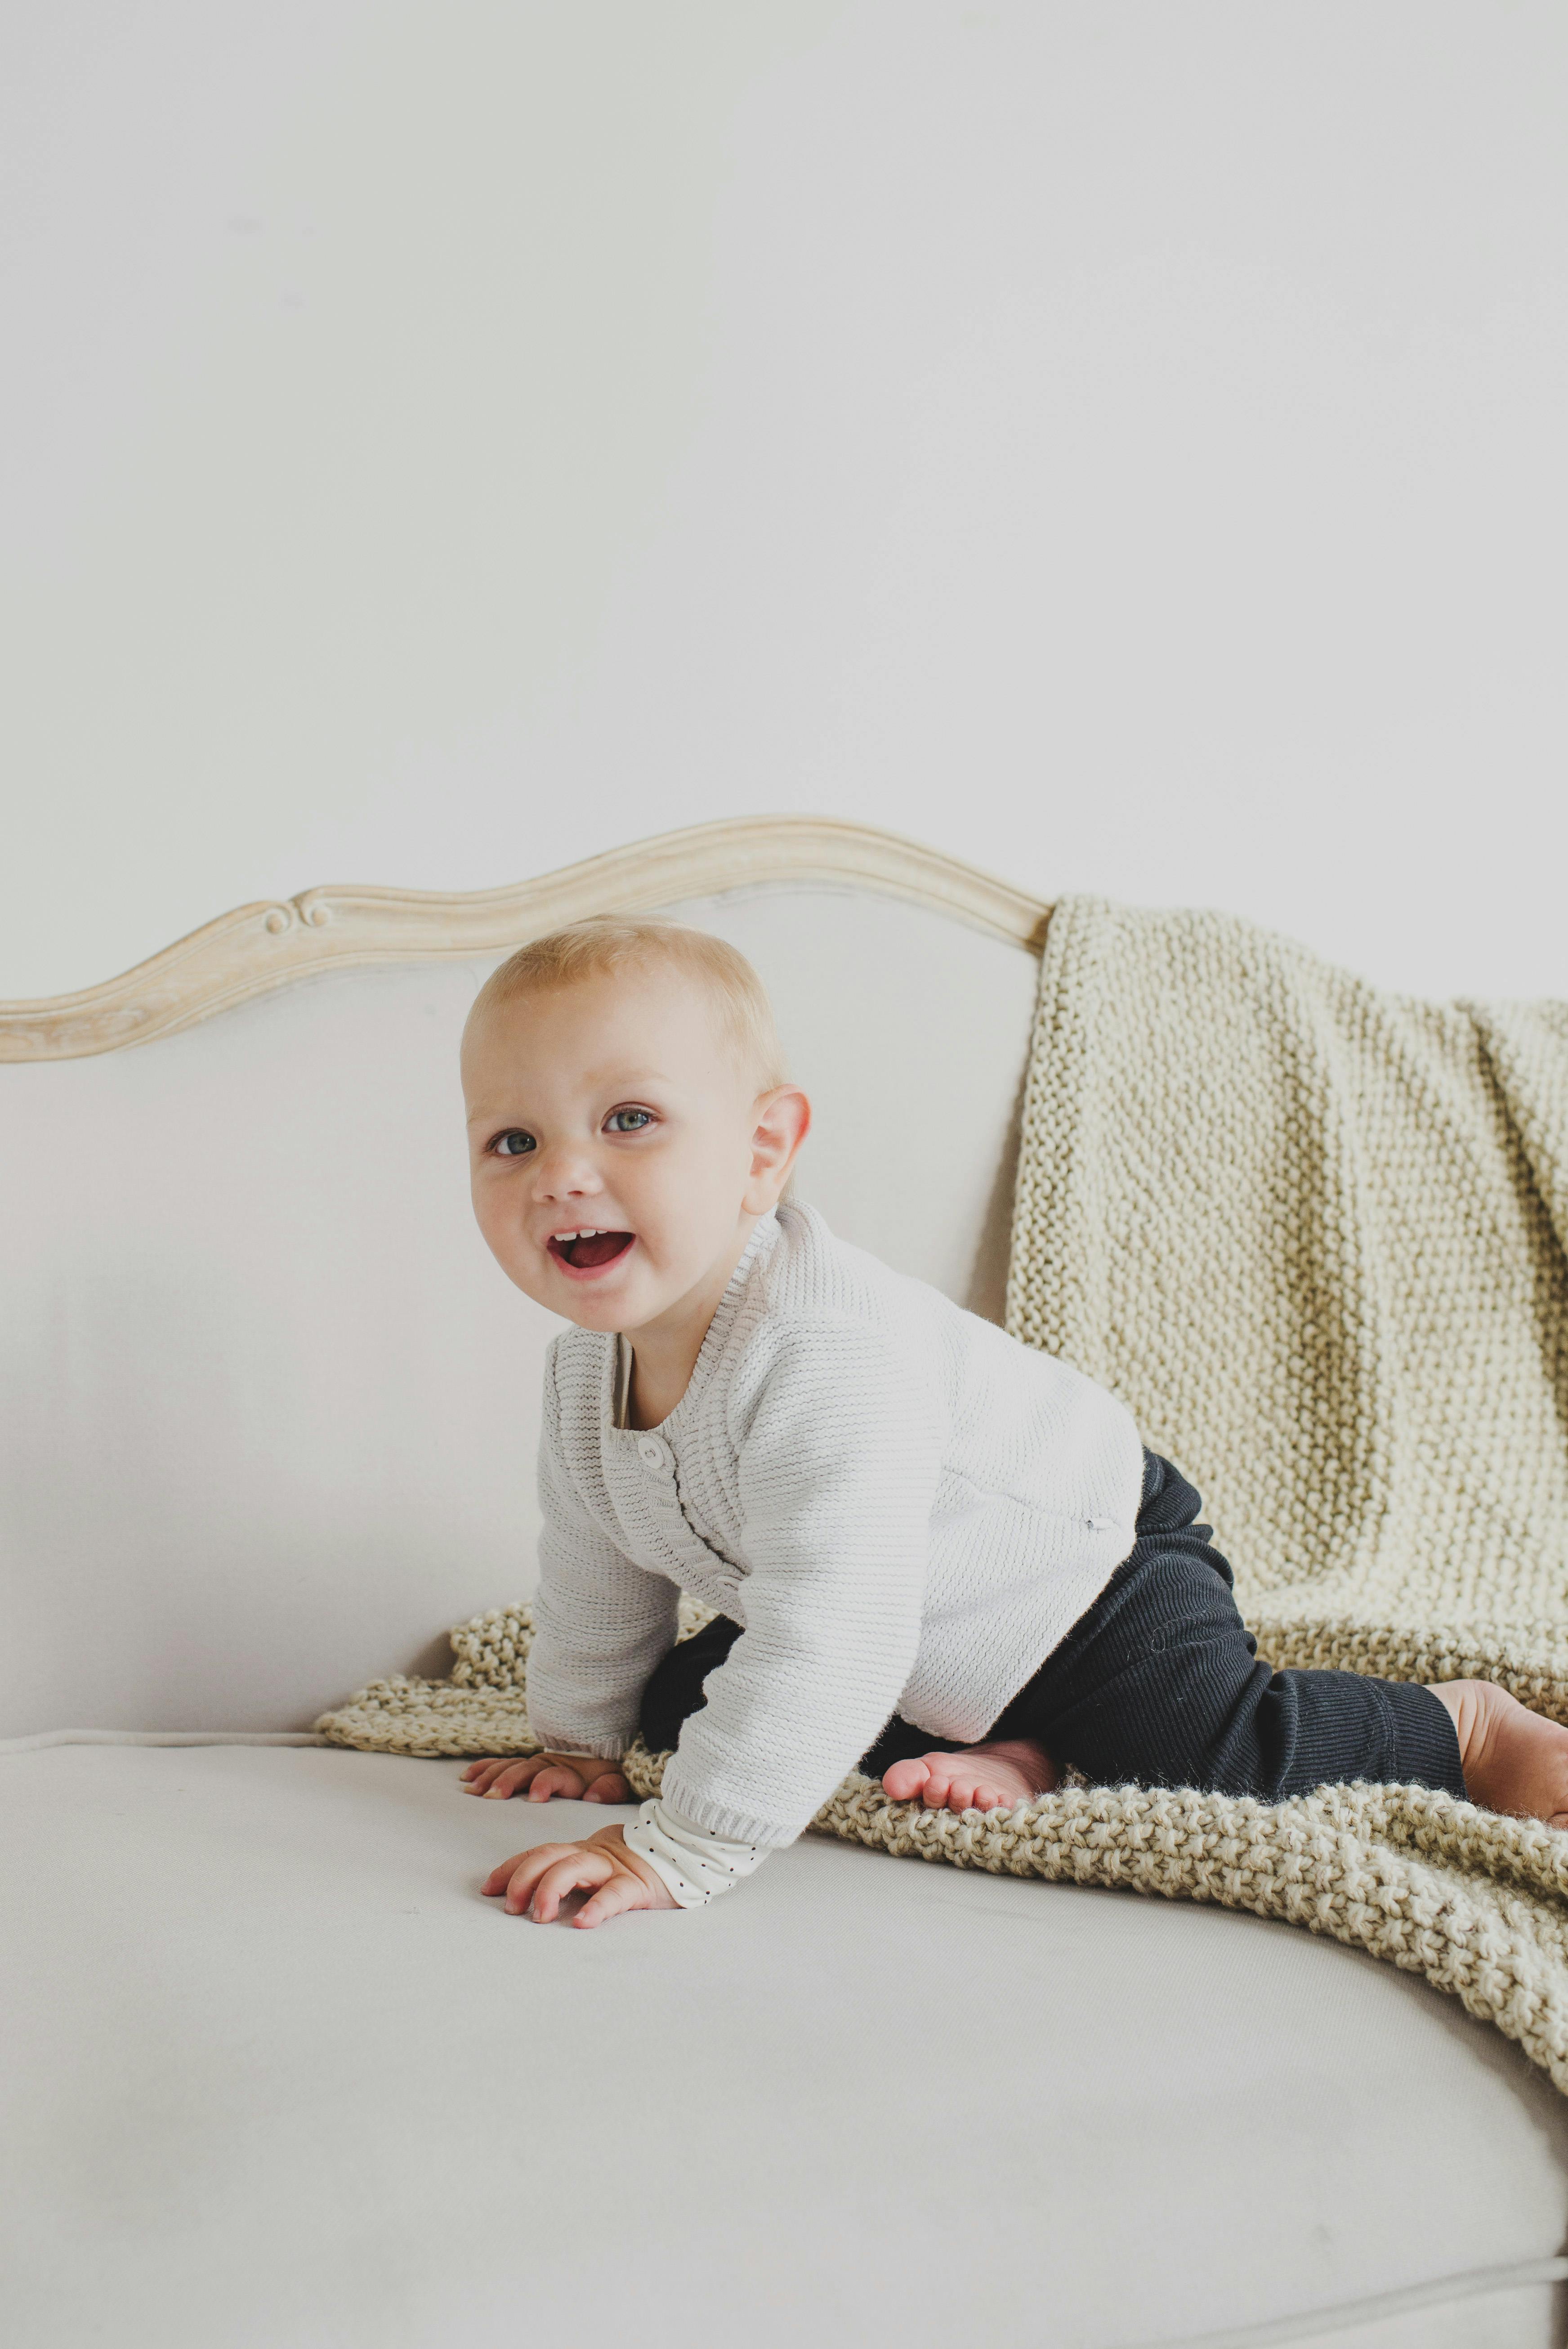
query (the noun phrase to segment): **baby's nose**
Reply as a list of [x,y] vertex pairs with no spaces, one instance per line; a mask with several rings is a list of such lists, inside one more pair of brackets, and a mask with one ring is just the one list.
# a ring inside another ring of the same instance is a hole
[[536,1163],[536,1189],[546,1197],[576,1196],[598,1190],[601,1186],[590,1159],[573,1145],[559,1144],[542,1148]]

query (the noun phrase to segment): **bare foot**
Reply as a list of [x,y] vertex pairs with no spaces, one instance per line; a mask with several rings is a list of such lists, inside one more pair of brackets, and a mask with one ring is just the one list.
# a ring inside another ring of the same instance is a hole
[[1037,1743],[1022,1739],[980,1744],[954,1753],[935,1752],[895,1763],[883,1774],[882,1785],[891,1799],[920,1802],[925,1808],[976,1809],[1010,1808],[1053,1790],[1058,1780],[1054,1763]]
[[1568,1730],[1527,1709],[1503,1689],[1488,1681],[1465,1680],[1429,1686],[1454,1718],[1467,1789],[1472,1801],[1496,1812],[1541,1819],[1556,1828],[1568,1828]]
[[481,1796],[505,1798],[526,1790],[530,1800],[542,1802],[553,1796],[607,1804],[624,1804],[632,1799],[626,1781],[615,1763],[585,1756],[568,1757],[545,1754],[524,1757],[488,1759],[471,1763],[462,1775],[461,1790]]

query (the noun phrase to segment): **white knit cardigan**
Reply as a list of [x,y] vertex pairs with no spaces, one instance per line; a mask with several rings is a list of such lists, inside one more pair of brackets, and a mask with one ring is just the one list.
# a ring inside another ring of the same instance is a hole
[[637,1734],[641,1691],[675,1639],[679,1588],[742,1625],[744,1635],[705,1682],[705,1706],[686,1722],[662,1789],[671,1811],[714,1836],[764,1848],[792,1843],[894,1713],[936,1735],[975,1743],[1100,1590],[1133,1545],[1143,1450],[1131,1415],[1106,1389],[834,1237],[815,1209],[787,1204],[759,1219],[712,1320],[685,1395],[659,1427],[641,1433],[614,1425],[615,1336],[572,1328],[554,1340],[547,1360],[540,1480],[543,1521],[527,1699],[532,1733],[547,1749],[618,1758]]

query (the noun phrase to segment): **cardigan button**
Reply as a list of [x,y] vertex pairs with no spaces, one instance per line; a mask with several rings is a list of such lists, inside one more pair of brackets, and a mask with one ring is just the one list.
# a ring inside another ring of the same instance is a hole
[[639,1439],[637,1447],[639,1454],[645,1465],[653,1472],[667,1471],[673,1461],[673,1456],[668,1446],[660,1439],[649,1434],[645,1434]]

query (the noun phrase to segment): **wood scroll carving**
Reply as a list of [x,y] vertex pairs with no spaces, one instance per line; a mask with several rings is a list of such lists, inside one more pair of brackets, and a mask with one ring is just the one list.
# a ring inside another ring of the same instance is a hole
[[542,878],[488,892],[441,894],[367,886],[320,887],[286,901],[250,904],[221,916],[121,976],[74,994],[0,1003],[0,1062],[73,1059],[152,1040],[324,968],[503,952],[585,914],[645,909],[757,885],[823,883],[861,887],[929,906],[1039,952],[1049,908],[1008,885],[938,852],[872,827],[818,817],[763,817],[725,821],[678,831],[605,853]]

